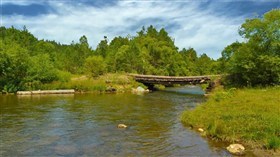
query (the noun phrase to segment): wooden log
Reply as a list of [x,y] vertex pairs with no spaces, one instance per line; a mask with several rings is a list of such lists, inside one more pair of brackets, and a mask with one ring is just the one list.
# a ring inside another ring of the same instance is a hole
[[46,90],[30,91],[19,91],[18,90],[17,95],[26,95],[41,94],[71,94],[75,93],[75,90],[73,89],[70,89],[66,90]]
[[31,95],[32,94],[31,91],[19,91],[18,90],[17,95]]

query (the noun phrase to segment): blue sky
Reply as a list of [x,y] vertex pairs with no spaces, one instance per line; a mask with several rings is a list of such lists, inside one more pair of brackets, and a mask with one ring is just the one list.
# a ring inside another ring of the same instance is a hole
[[1,26],[9,27],[13,26],[21,29],[25,25],[30,32],[40,39],[54,40],[61,43],[69,44],[73,41],[77,42],[82,35],[86,35],[91,46],[95,49],[97,45],[106,35],[110,41],[117,36],[133,36],[144,26],[154,25],[157,29],[165,28],[171,37],[175,39],[175,44],[179,49],[193,47],[200,54],[205,53],[209,56],[215,59],[221,56],[221,52],[224,47],[235,41],[244,41],[238,34],[238,29],[245,19],[260,16],[264,13],[274,8],[280,8],[280,0],[175,0],[171,1],[163,0],[122,0],[118,1],[106,0],[1,0]]

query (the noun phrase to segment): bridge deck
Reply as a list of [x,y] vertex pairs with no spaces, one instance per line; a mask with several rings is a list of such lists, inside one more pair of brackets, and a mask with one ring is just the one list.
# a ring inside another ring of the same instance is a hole
[[130,76],[133,76],[136,81],[146,84],[161,84],[165,85],[180,84],[197,84],[208,83],[206,82],[210,80],[210,77],[208,76],[188,76],[184,77],[180,76],[181,77],[175,76],[164,76],[150,75],[146,75],[130,74]]

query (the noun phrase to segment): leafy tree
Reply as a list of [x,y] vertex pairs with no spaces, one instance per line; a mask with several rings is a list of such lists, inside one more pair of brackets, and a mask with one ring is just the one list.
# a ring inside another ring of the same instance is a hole
[[15,43],[14,44],[8,45],[1,45],[2,47],[0,51],[0,89],[9,92],[14,92],[18,90],[23,89],[24,79],[27,75],[27,70],[29,66],[29,55],[26,49]]
[[229,79],[232,84],[243,85],[249,85],[253,86],[258,85],[280,84],[280,63],[279,65],[280,57],[280,30],[279,32],[280,24],[280,9],[276,9],[264,14],[264,17],[258,18],[248,19],[241,27],[239,32],[243,37],[247,39],[247,42],[238,45],[234,52],[229,60],[229,70],[230,75]]
[[94,77],[98,77],[100,75],[104,74],[106,71],[106,62],[105,64],[104,60],[102,56],[92,56],[88,57],[85,61],[85,62],[84,66],[86,71],[89,75],[89,76]]
[[197,60],[196,64],[196,68],[199,76],[200,75],[211,74],[212,72],[212,62],[211,58],[206,55],[207,54],[202,54]]
[[108,48],[108,43],[107,38],[108,37],[104,36],[104,40],[101,40],[101,41],[98,45],[95,53],[98,55],[101,55],[104,59],[106,57]]
[[39,81],[43,83],[49,83],[53,81],[58,79],[57,72],[57,71],[54,67],[53,63],[52,63],[48,54],[42,54],[40,55],[34,56],[30,58],[30,66],[28,69],[27,73],[28,75],[26,79],[29,82],[35,81]]
[[238,42],[235,42],[225,47],[221,54],[222,54],[222,57],[217,61],[219,61],[218,64],[219,64],[217,68],[218,68],[217,70],[221,73],[227,73],[229,69],[228,70],[229,64],[228,66],[229,62],[230,59],[234,53],[235,52],[239,49],[242,44]]
[[180,52],[181,55],[184,61],[186,69],[186,75],[198,75],[199,72],[197,72],[196,64],[198,57],[197,58],[197,53],[193,48],[189,48],[187,49],[183,48]]
[[107,65],[107,71],[110,72],[116,72],[117,70],[117,62],[116,57],[117,59],[116,55],[118,51],[118,49],[119,49],[124,45],[129,45],[129,40],[128,38],[120,37],[115,37],[111,42],[106,50],[106,55],[107,53],[105,60],[105,61]]

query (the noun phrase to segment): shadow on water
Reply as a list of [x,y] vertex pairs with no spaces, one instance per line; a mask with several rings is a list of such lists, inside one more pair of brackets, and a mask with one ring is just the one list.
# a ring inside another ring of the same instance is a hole
[[[228,156],[229,154],[221,147],[214,146],[195,132],[184,127],[181,123],[179,117],[183,110],[195,107],[197,103],[203,102],[204,98],[200,95],[198,91],[194,91],[194,95],[188,92],[194,89],[185,89],[168,89],[165,91],[155,92],[142,95],[124,94],[100,94],[48,95],[19,97],[15,96],[0,96],[1,117],[0,132],[0,154],[4,156],[216,156]],[[120,129],[116,127],[121,123],[128,125],[128,129]]]
[[204,95],[205,93],[200,86],[190,85],[185,85],[187,86],[173,87],[168,87],[163,90],[163,91],[168,92],[183,94],[196,95]]

